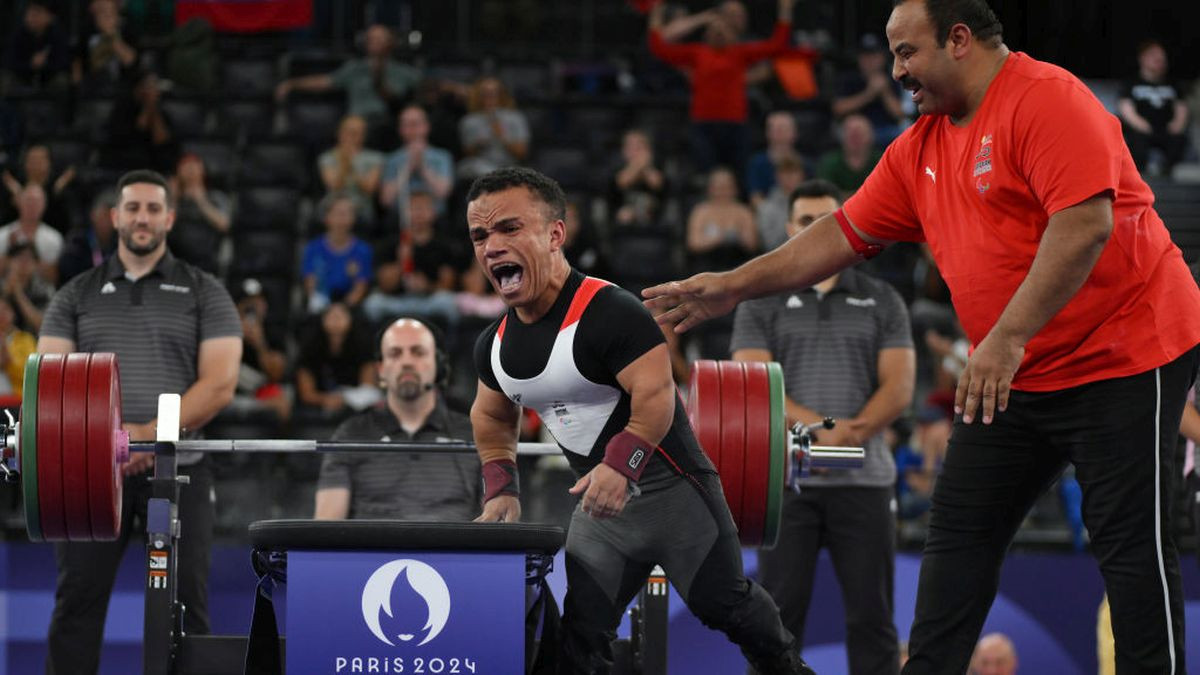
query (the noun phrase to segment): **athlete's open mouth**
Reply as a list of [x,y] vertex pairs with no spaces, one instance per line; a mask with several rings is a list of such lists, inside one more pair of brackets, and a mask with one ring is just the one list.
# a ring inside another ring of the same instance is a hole
[[490,267],[490,272],[499,285],[500,292],[507,292],[519,287],[523,277],[523,268],[517,264],[509,263],[500,263]]

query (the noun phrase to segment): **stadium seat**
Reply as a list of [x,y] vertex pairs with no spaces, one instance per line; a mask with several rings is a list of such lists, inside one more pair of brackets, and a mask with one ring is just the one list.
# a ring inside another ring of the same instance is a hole
[[172,129],[180,137],[201,137],[207,135],[210,130],[210,119],[209,106],[202,100],[195,98],[183,98],[169,97],[162,100],[162,108]]
[[262,186],[240,189],[237,194],[236,231],[259,231],[295,233],[299,227],[301,194],[298,190],[286,187],[269,187]]
[[270,98],[262,98],[226,100],[222,103],[218,112],[218,126],[229,133],[251,139],[260,139],[272,134],[274,126],[274,108]]
[[276,84],[281,79],[277,76],[275,61],[266,59],[236,60],[231,59],[224,62],[222,66],[222,90],[226,96],[241,98],[251,96],[267,96],[272,95]]
[[232,144],[226,140],[203,139],[184,140],[181,145],[182,152],[196,154],[204,161],[207,175],[210,185],[218,186],[223,188],[231,185],[237,170],[237,160],[235,150]]
[[308,153],[304,146],[291,141],[250,142],[243,151],[242,171],[240,180],[243,185],[252,186],[262,185],[292,188],[298,190],[306,190],[310,185],[312,174],[312,168]]

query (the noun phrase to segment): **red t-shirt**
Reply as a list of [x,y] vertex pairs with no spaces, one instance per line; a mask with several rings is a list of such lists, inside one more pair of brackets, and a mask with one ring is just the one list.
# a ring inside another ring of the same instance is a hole
[[736,44],[721,48],[715,48],[703,43],[665,43],[657,31],[651,30],[649,36],[649,49],[659,58],[678,67],[689,69],[691,73],[691,88],[690,117],[693,121],[743,122],[747,119],[746,70],[748,66],[760,60],[773,56],[787,48],[791,23],[778,21],[769,40]]
[[1095,267],[1077,294],[1030,341],[1012,387],[1028,391],[1051,391],[1143,372],[1170,362],[1200,342],[1200,291],[1152,204],[1155,197],[1138,173],[1122,138],[1121,125],[1077,78],[1062,68],[1013,52],[992,82],[978,111],[967,127],[955,127],[946,116],[923,116],[891,145],[864,185],[844,206],[844,212],[861,231],[884,240],[928,242],[968,338],[976,345],[985,338],[1027,274],[1051,215],[1104,192],[1113,196],[1113,231]]

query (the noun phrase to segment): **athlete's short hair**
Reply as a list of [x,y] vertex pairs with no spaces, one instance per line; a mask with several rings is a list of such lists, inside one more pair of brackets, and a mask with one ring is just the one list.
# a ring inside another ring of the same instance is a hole
[[565,193],[555,180],[535,170],[522,167],[509,167],[490,172],[476,179],[473,183],[467,195],[467,203],[473,202],[481,196],[523,186],[548,207],[547,215],[550,222],[565,219],[566,203]]

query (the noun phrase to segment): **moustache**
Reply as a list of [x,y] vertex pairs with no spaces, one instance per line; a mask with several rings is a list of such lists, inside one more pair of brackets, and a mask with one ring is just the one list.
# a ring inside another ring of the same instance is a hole
[[907,90],[911,91],[922,86],[919,81],[909,75],[905,75],[900,80],[902,87]]

